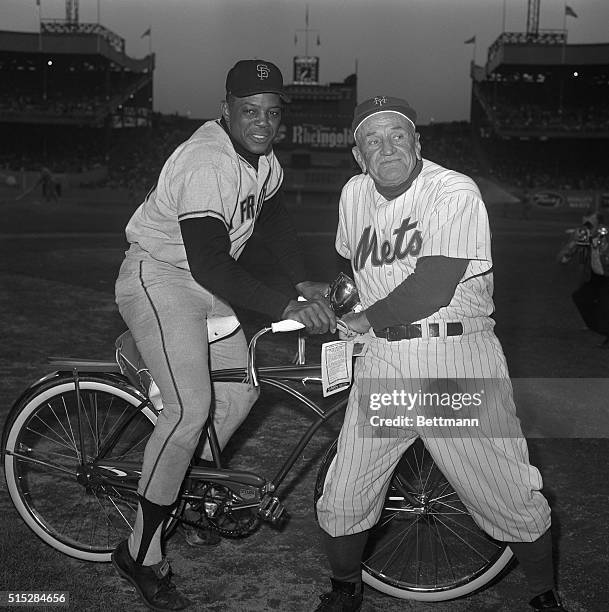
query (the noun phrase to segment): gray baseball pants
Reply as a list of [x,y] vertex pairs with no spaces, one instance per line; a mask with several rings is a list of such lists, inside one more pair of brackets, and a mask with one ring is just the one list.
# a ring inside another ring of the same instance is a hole
[[[121,267],[116,284],[116,300],[120,313],[130,330],[144,361],[161,392],[163,405],[154,430],[146,446],[138,493],[153,503],[166,506],[174,503],[214,400],[214,420],[221,449],[245,418],[258,397],[258,390],[242,383],[214,383],[212,388],[209,369],[238,368],[247,364],[247,343],[242,329],[210,345],[207,336],[207,317],[235,315],[229,305],[209,292],[195,281],[189,271],[156,260],[136,245],[132,245]],[[211,459],[210,450],[206,443],[202,453],[203,458]]]

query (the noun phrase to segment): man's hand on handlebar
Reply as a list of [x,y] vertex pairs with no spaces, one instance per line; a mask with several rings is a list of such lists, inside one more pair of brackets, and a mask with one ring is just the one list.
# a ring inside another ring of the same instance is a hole
[[316,334],[320,334],[328,332],[334,333],[336,330],[336,318],[327,301],[323,298],[318,298],[308,301],[300,301],[292,300],[289,302],[282,315],[283,319],[290,319],[298,321],[304,325],[309,333]]
[[329,284],[324,282],[304,281],[296,285],[297,290],[300,295],[307,300],[313,300],[325,297],[329,288]]
[[350,330],[359,334],[364,334],[369,330],[371,326],[364,310],[359,312],[351,312],[344,315],[341,320]]

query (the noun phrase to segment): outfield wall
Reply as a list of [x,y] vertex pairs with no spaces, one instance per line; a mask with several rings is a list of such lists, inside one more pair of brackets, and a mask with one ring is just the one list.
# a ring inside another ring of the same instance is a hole
[[[60,183],[63,193],[80,186],[95,185],[100,183],[106,179],[108,175],[108,170],[106,166],[99,166],[86,171],[75,173],[53,173],[54,178]],[[17,194],[22,193],[35,186],[40,177],[40,172],[35,171],[0,169],[0,185],[4,187],[14,188]]]

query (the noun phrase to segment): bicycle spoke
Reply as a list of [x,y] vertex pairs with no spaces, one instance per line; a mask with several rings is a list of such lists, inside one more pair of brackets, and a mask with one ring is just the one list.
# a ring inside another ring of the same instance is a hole
[[396,550],[400,547],[401,543],[408,537],[409,533],[412,529],[416,527],[417,523],[421,520],[419,515],[415,520],[407,526],[404,530],[400,531],[383,543],[383,545],[376,549],[373,554],[368,557],[369,560],[373,559],[377,557],[387,549],[395,544],[395,543],[399,538],[400,542],[394,547],[394,555]]
[[444,539],[440,534],[439,526],[438,525],[438,521],[434,521],[433,523],[436,533],[436,541],[440,544],[443,554],[445,560],[449,568],[452,580],[454,581],[456,580],[456,576],[454,568],[449,558],[448,552],[446,548]]
[[[93,425],[91,421],[91,417],[88,412],[85,403],[85,399],[82,395],[86,395],[81,392],[82,408],[81,413],[84,417],[88,426],[91,436],[94,445],[96,445],[97,441],[96,439]],[[92,394],[86,394],[88,398],[89,402],[89,406],[92,411],[93,407],[91,403],[94,395]]]
[[430,508],[428,514],[452,515],[456,516],[461,515],[467,517],[471,516],[465,507],[462,508],[451,504],[456,503],[460,500],[455,500],[457,501],[451,503],[445,502],[430,502]]
[[[81,449],[81,451],[79,454],[78,448],[76,444],[76,437],[73,430],[71,420],[69,416],[67,406],[65,400],[65,398],[62,394],[62,401],[68,425],[70,429],[70,437],[73,442],[74,447],[76,451],[78,460],[80,461],[82,459],[81,454],[84,449]],[[78,405],[77,408],[78,410]]]
[[[6,460],[10,481],[9,490],[18,510],[35,532],[49,544],[75,557],[87,560],[106,561],[118,543],[127,536],[136,517],[137,507],[130,489],[123,490],[120,483],[107,484],[106,477],[112,482],[112,475],[106,471],[97,469],[89,455],[116,455],[137,463],[142,461],[146,443],[153,429],[154,413],[142,404],[141,397],[126,386],[83,376],[80,380],[81,406],[75,406],[73,384],[66,380],[52,381],[40,392],[45,395],[38,404],[35,396],[25,401],[23,409],[24,417],[9,430]],[[85,448],[79,448],[78,417],[81,421]],[[87,460],[80,466],[81,453]],[[131,481],[123,486],[133,486]],[[105,448],[109,442],[113,448]]]
[[[100,446],[103,446],[108,439],[116,432],[117,428],[122,427],[123,419],[129,408],[131,404],[125,403],[121,414],[113,418],[115,424],[100,442]],[[114,396],[110,400],[107,410],[106,418],[104,420],[102,431],[104,430],[107,419],[114,404]]]
[[[442,513],[434,517],[439,520],[438,516],[444,517],[448,517],[446,520],[456,524],[464,530],[471,535],[484,543],[497,549],[501,549],[502,545],[498,544],[490,538],[482,531],[477,528],[473,529],[460,522],[455,521],[451,516],[444,513]],[[473,521],[469,515],[465,515],[471,520]]]
[[150,433],[147,433],[146,435],[139,439],[136,443],[131,445],[122,453],[113,457],[117,459],[124,459],[128,455],[134,453],[135,450],[141,447],[145,447],[150,436]]
[[[58,415],[55,411],[54,407],[49,403],[47,403],[51,413],[65,434],[67,440],[69,440],[72,444],[68,443],[71,447],[72,445],[76,451],[75,439],[66,429],[63,423]],[[59,433],[52,429],[50,425],[47,425],[48,428],[55,433],[60,437],[61,437]],[[69,422],[69,418],[67,414],[67,408],[64,401],[64,408],[66,412],[66,416]],[[36,416],[40,419],[39,415]]]
[[[130,531],[132,525],[126,517],[123,512],[112,498],[108,496],[106,499],[108,500],[109,504],[113,506],[117,513]],[[96,494],[96,498],[99,504],[102,511],[105,515],[107,520],[106,522],[113,528],[116,533],[119,533],[118,529],[113,525],[109,515],[106,509],[102,503],[100,498]]]
[[48,430],[54,434],[56,434],[58,439],[55,439],[39,431],[28,426],[25,431],[27,431],[49,441],[54,444],[62,446],[68,449],[73,450],[76,455],[78,453],[75,443],[70,443],[69,439],[64,441],[64,438],[61,436],[53,429],[42,419],[37,415],[36,417]]
[[29,464],[32,466],[38,466],[46,468],[50,468],[59,472],[65,473],[73,477],[74,475],[74,471],[58,465],[40,460],[29,456],[22,455],[18,453],[13,452],[9,453],[16,458],[20,463]]
[[[442,520],[438,514],[434,519],[439,522],[450,532],[463,544],[469,549],[477,555],[484,561],[488,563],[490,558],[484,556],[481,552],[480,552],[464,538]],[[470,530],[467,530],[473,533],[475,533]]]
[[389,524],[400,513],[399,511],[395,511],[390,514],[388,514],[384,521],[381,517],[381,521],[379,521],[379,527],[383,527]]

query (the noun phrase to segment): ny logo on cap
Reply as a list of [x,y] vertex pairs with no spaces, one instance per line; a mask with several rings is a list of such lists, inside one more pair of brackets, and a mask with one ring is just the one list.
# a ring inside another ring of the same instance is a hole
[[383,97],[375,97],[374,100],[374,104],[381,106],[387,103],[387,99],[384,95]]
[[260,80],[263,80],[269,77],[270,71],[267,65],[265,64],[257,64],[256,68],[257,72],[257,75]]

